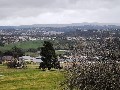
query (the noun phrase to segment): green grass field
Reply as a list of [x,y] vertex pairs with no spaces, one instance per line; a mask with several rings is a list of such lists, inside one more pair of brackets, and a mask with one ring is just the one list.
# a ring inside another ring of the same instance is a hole
[[2,51],[9,50],[13,47],[16,46],[19,48],[26,49],[31,49],[29,48],[37,49],[37,48],[42,46],[43,45],[43,41],[39,40],[35,41],[31,41],[19,42],[11,44],[5,45],[4,47],[0,46],[0,50]]
[[[0,51],[4,52],[8,50],[10,50],[15,46],[24,50],[27,50],[31,48],[33,49],[37,49],[38,47],[42,47],[43,46],[43,42],[45,42],[41,40],[38,40],[34,41],[29,41],[21,42],[13,43],[6,45],[2,47],[1,45],[0,47]],[[25,52],[25,55],[35,56],[33,57],[39,56],[37,52],[36,53],[30,52]],[[65,52],[63,51],[56,50],[56,53],[57,55],[62,54]]]
[[[63,75],[61,71],[57,70],[46,71],[42,71],[38,69],[37,70],[35,66],[28,66],[28,69],[7,69],[7,67],[5,66],[0,65],[0,90],[60,90],[60,85],[59,85],[62,80],[63,82]],[[29,68],[30,67],[32,68]]]

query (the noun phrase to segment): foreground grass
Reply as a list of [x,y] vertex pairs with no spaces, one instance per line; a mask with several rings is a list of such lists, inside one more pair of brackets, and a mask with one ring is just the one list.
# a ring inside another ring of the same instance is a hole
[[0,66],[0,90],[60,90],[59,84],[63,79],[63,75],[60,71],[56,70],[48,71],[41,71],[38,69],[33,68],[25,69],[8,69],[4,66]]

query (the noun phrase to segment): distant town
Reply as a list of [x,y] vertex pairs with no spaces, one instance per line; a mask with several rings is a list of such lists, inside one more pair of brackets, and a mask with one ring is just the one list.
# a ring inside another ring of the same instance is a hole
[[91,39],[93,38],[100,39],[104,37],[104,38],[108,38],[110,36],[116,37],[120,37],[120,26],[112,25],[103,25],[99,24],[101,25],[87,24],[89,25],[85,24],[86,25],[82,24],[78,25],[80,24],[63,25],[61,24],[56,25],[56,24],[54,25],[42,25],[44,26],[40,25],[18,26],[0,26],[0,43],[7,44],[19,42],[26,41],[44,40],[52,40],[59,39],[63,40],[61,39],[71,40],[84,39]]

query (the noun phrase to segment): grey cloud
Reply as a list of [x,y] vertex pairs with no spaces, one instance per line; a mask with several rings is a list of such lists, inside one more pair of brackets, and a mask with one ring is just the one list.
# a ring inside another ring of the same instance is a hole
[[[112,21],[120,22],[119,19],[120,21],[119,15],[120,17],[120,10],[119,12],[120,6],[120,0],[0,0],[0,18],[1,22],[7,20],[9,21],[9,17],[10,19],[10,20],[18,18],[21,18],[23,20],[22,18],[27,18],[27,20],[32,17],[32,18],[39,17],[39,19],[41,15],[41,17],[45,17],[43,15],[50,17],[45,13],[49,13],[53,15],[58,15],[56,19],[58,19],[60,16],[60,19],[64,19],[62,20],[58,20],[60,21],[64,23],[64,21],[69,21],[71,22],[76,20],[77,21],[81,19],[87,21],[83,21],[85,22],[89,21],[102,22],[104,20],[114,22]],[[64,20],[66,18],[70,19],[72,20]],[[14,20],[14,21],[18,22],[15,20]],[[79,15],[74,15],[77,14]],[[89,18],[92,17],[91,19]],[[54,18],[52,19],[54,20]],[[46,18],[47,20],[47,17]],[[49,24],[49,21],[48,22]]]
[[30,8],[35,7],[33,8],[37,7],[35,8],[40,7],[46,7],[47,9],[47,7],[56,5],[56,3],[60,0],[0,0],[0,7],[7,8]]
[[31,7],[36,8],[65,8],[78,7],[80,8],[84,6],[84,7],[88,8],[87,7],[89,8],[92,7],[96,8],[94,7],[101,7],[99,6],[107,7],[112,6],[110,7],[118,6],[120,4],[120,0],[0,0],[0,7],[3,8],[33,8]]
[[11,17],[15,18],[16,17],[24,17],[22,18],[27,17],[32,17],[30,16],[34,17],[39,15],[40,14],[52,12],[52,13],[56,12],[60,12],[63,10],[59,9],[53,9],[55,10],[51,9],[47,9],[43,8],[44,9],[36,8],[3,8],[1,9],[0,7],[0,13],[1,11],[0,16],[0,20],[3,19]]

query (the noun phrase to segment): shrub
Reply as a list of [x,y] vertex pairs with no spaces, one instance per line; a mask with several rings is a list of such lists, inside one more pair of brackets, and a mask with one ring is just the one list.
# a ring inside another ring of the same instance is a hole
[[7,62],[6,64],[8,68],[27,68],[26,63],[24,62],[18,62],[14,60],[14,61]]
[[109,62],[110,63],[106,62],[101,62],[89,63],[85,62],[87,63],[80,63],[82,64],[75,66],[77,67],[73,67],[66,70],[65,77],[66,78],[64,82],[61,85],[65,88],[63,89],[72,90],[120,90],[120,68],[119,63],[111,62],[113,63]]
[[8,62],[7,65],[8,68],[16,68],[17,63],[14,61],[12,62]]

